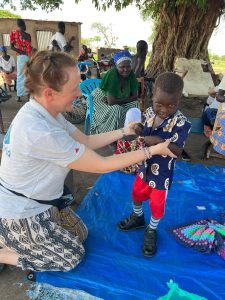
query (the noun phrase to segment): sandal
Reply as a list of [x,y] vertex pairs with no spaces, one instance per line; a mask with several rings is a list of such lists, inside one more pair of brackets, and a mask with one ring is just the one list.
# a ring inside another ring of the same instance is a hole
[[142,248],[142,252],[144,256],[151,257],[155,255],[157,251],[157,244],[156,246],[157,238],[157,234],[156,230],[154,230],[149,227],[147,227],[145,233],[144,239],[144,243]]
[[133,211],[133,213],[125,219],[119,222],[118,224],[118,228],[123,231],[127,231],[131,230],[138,229],[145,227],[145,223],[144,214],[143,214],[140,216],[136,215]]

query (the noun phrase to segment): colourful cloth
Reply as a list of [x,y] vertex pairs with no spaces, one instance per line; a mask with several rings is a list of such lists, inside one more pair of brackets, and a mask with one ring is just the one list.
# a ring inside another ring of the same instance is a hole
[[[116,154],[120,154],[129,152],[144,148],[144,139],[143,137],[139,137],[131,141],[120,139],[117,142],[117,147],[115,153]],[[132,108],[127,111],[125,120],[124,127],[128,127],[130,122],[141,122],[141,113],[140,109],[136,108]],[[139,170],[140,164],[134,164],[130,166],[122,169],[123,172],[128,173],[136,174]]]
[[225,112],[224,110],[217,113],[216,122],[216,126],[214,126],[214,128],[212,136],[210,138],[211,141],[214,146],[215,151],[223,155],[225,155]]
[[106,132],[118,129],[124,127],[125,118],[126,116],[126,112],[130,109],[138,106],[138,102],[137,101],[133,101],[125,104],[118,105],[118,104],[113,105],[109,105],[108,106],[106,97],[103,91],[99,88],[96,88],[92,93],[94,105],[94,109],[92,117],[91,130],[91,134]]
[[205,253],[217,252],[224,260],[225,258],[225,239],[224,241],[225,233],[225,226],[219,223],[215,220],[201,220],[192,224],[174,229],[173,232],[179,242],[186,246],[190,247],[200,252]]
[[123,61],[127,61],[127,60],[131,62],[132,61],[132,57],[129,51],[124,50],[122,51],[117,52],[114,56],[114,61],[116,65],[120,64]]
[[[144,114],[146,119],[144,126],[144,136],[158,136],[165,140],[168,139],[175,144],[180,148],[183,148],[186,139],[191,128],[191,124],[183,114],[179,111],[165,119],[158,127],[152,130],[153,123],[154,125],[155,113],[151,107],[146,110]],[[147,168],[143,162],[139,172],[139,175],[147,184],[153,188],[160,189],[169,189],[172,183],[173,177],[174,166],[176,159],[168,156],[164,157],[159,155],[154,155],[151,159],[147,160]]]
[[124,85],[122,89],[121,80],[121,79],[118,72],[116,68],[111,68],[113,69],[108,70],[104,76],[100,85],[100,89],[107,95],[109,94],[119,99],[128,97],[133,93],[137,92],[138,90],[138,82],[135,77],[135,76],[132,70],[126,81],[125,87]]
[[130,103],[120,104],[108,105],[107,100],[108,93],[118,99],[122,99],[129,96],[133,93],[137,92],[138,88],[138,83],[132,71],[126,80],[126,85],[122,88],[121,83],[121,79],[118,72],[116,68],[113,68],[106,72],[101,82],[100,87],[96,89],[92,92],[94,108],[92,119],[91,130],[92,134],[111,131],[124,127],[125,117],[128,110],[138,106],[138,102],[136,101],[128,102]]
[[80,218],[68,207],[60,211],[60,213],[56,207],[51,206],[48,210],[37,215],[28,218],[16,219],[0,218],[0,245],[13,250],[19,255],[17,266],[24,270],[27,269],[35,271],[68,271],[76,267],[81,261],[84,255],[85,251],[82,244],[87,237],[87,228]]
[[[31,45],[31,41],[27,39],[23,39],[22,36],[21,32],[20,30],[17,30],[10,32],[10,44],[13,44],[15,48],[16,48],[21,51],[25,52],[28,56],[31,56],[32,47]],[[18,53],[17,55],[19,55]]]
[[[144,138],[139,137],[139,138],[136,139],[132,141],[128,141],[121,139],[120,138],[117,142],[117,147],[115,153],[115,154],[119,154],[126,153],[140,149],[142,149],[144,146]],[[136,174],[138,171],[140,167],[140,165],[138,164],[134,164],[120,170],[126,173]]]

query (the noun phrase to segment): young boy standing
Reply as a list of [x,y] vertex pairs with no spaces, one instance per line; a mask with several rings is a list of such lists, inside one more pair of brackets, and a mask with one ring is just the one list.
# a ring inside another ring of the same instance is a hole
[[[157,240],[157,234],[156,230],[159,222],[164,215],[165,204],[168,191],[172,184],[175,161],[175,158],[166,157],[155,155],[151,157],[146,157],[146,161],[143,163],[135,180],[132,191],[133,211],[129,217],[119,222],[118,226],[120,230],[127,231],[145,227],[145,223],[144,214],[142,208],[142,202],[150,198],[150,202],[151,217],[150,222],[145,231],[144,242],[142,249],[143,256],[152,256],[156,254],[157,248],[156,244]],[[177,156],[181,154],[187,137],[190,130],[191,126],[187,119],[178,109],[178,105],[182,96],[183,84],[182,78],[173,73],[167,72],[158,76],[155,83],[153,94],[153,107],[149,107],[145,112],[145,120],[143,132],[145,142],[147,146],[154,145],[161,143],[169,138],[171,142],[169,146],[170,150]]]

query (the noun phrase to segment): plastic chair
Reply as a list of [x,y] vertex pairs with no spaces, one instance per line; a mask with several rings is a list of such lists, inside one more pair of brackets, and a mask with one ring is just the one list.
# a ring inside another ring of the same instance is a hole
[[83,96],[87,97],[88,102],[88,106],[86,114],[85,123],[84,133],[87,134],[88,134],[88,126],[90,123],[90,127],[92,122],[93,106],[93,98],[91,94],[95,89],[99,87],[101,81],[100,79],[92,78],[90,79],[88,79],[80,83],[80,88],[83,95]]

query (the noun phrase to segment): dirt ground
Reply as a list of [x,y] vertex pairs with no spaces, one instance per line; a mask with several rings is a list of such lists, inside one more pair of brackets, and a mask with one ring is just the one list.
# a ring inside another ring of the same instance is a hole
[[[26,295],[26,291],[29,287],[30,283],[26,278],[27,272],[23,272],[15,267],[7,266],[5,270],[0,275],[0,300],[20,300],[29,299]],[[99,175],[73,171],[67,179],[67,181],[72,188],[76,196],[76,207],[80,203],[86,194],[94,184]],[[218,165],[225,166],[225,161],[217,158],[211,158],[208,160],[201,160],[201,146],[208,140],[201,134],[197,134],[191,133],[188,138],[185,148],[191,157],[192,159],[191,163],[199,163],[207,165]],[[205,101],[203,98],[185,98],[181,100],[180,109],[187,117],[200,117],[202,108]],[[4,125],[6,130],[19,109],[24,105],[25,101],[21,103],[15,102],[15,92],[11,93],[13,97],[5,103],[1,103],[0,106],[2,112]],[[112,150],[108,147],[106,147],[97,152],[105,156],[111,154]],[[79,124],[78,126],[82,131],[85,124]]]

